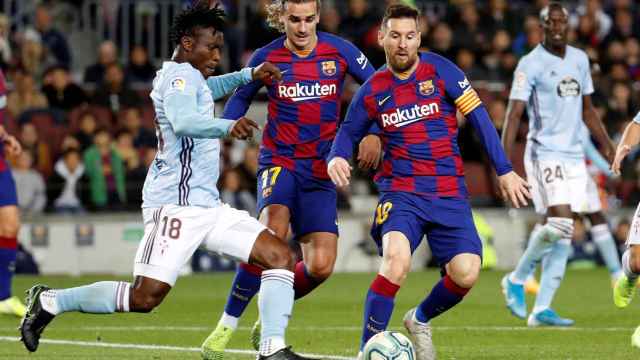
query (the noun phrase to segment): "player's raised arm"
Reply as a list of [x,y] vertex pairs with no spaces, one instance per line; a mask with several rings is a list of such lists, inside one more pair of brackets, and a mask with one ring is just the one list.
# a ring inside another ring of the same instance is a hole
[[601,171],[608,177],[614,176],[609,163],[601,154],[591,140],[589,135],[586,129],[583,134],[583,139],[582,143],[584,150],[585,156],[591,161],[593,165]]
[[[238,87],[235,92],[227,102],[223,112],[223,117],[227,119],[238,119],[245,115],[249,108],[253,98],[264,84],[262,81],[252,81],[245,85]],[[252,67],[250,68],[259,67],[264,61],[264,57],[259,49],[252,56],[247,65],[247,67]],[[277,76],[281,77],[281,73]]]
[[225,119],[211,118],[208,113],[201,113],[198,108],[197,85],[201,83],[196,79],[195,72],[186,72],[174,74],[170,80],[170,85],[164,94],[164,109],[168,120],[177,136],[182,136],[196,138],[221,138],[227,135],[235,121]]
[[626,127],[616,151],[615,157],[612,164],[611,168],[615,175],[620,175],[620,166],[622,161],[631,150],[632,147],[637,145],[640,141],[640,111],[630,123]]
[[338,186],[348,186],[351,174],[351,167],[348,161],[353,155],[353,144],[361,140],[370,128],[372,121],[365,106],[364,97],[366,86],[364,86],[359,89],[350,105],[344,122],[340,127],[334,140],[329,154],[327,158],[328,166],[328,173],[333,182]]
[[282,75],[278,67],[268,62],[265,62],[255,67],[247,67],[239,71],[218,76],[210,77],[207,79],[207,83],[212,92],[212,96],[214,100],[220,99],[233,91],[240,86],[249,84],[253,81],[278,81],[282,79]]

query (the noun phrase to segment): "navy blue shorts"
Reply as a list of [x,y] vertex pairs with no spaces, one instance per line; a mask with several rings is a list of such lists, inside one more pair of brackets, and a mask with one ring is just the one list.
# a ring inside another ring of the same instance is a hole
[[17,199],[15,183],[10,170],[6,170],[4,171],[0,171],[0,207],[6,206],[17,205]]
[[441,267],[448,263],[455,256],[462,253],[470,253],[482,256],[482,244],[475,227],[469,203],[466,199],[429,197],[403,192],[387,192],[381,194],[379,202],[375,212],[371,233],[378,246],[380,255],[382,255],[382,241],[383,235],[391,231],[400,231],[410,240],[411,252],[413,253],[420,243],[425,235],[433,255]]
[[335,185],[329,180],[321,180],[310,177],[305,177],[281,167],[274,167],[261,170],[258,174],[257,196],[258,200],[257,208],[259,215],[266,206],[277,204],[286,206],[289,210],[291,217],[291,225],[294,237],[298,239],[307,234],[317,232],[327,232],[338,234],[337,219],[337,195]]

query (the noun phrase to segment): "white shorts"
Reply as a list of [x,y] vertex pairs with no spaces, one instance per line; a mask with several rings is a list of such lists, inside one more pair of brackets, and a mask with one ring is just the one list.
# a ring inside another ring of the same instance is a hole
[[583,209],[581,212],[588,214],[596,213],[602,210],[600,195],[598,186],[595,181],[592,175],[588,174],[587,179],[587,187],[586,192],[585,203],[582,207]]
[[578,213],[582,213],[586,212],[588,202],[587,197],[587,183],[590,176],[587,171],[586,164],[582,161],[568,161],[539,160],[535,161],[525,161],[525,169],[527,176],[527,180],[532,187],[531,191],[536,213],[545,214],[549,207],[561,205],[570,205],[572,211]]
[[170,205],[159,208],[149,208],[143,209],[143,217],[145,230],[143,239],[139,245],[135,259],[134,268],[134,276],[144,276],[161,281],[173,286],[177,278],[179,271],[191,257],[197,248],[201,245],[208,250],[240,261],[247,262],[254,244],[259,234],[267,228],[257,220],[250,216],[248,212],[235,209],[225,203],[217,207],[210,208]]
[[640,204],[639,204],[634,214],[633,218],[626,243],[627,246],[636,245],[640,245]]

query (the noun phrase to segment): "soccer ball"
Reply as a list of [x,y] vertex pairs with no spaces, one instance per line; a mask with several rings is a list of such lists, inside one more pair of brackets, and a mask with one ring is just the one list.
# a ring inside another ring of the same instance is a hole
[[363,350],[363,360],[415,360],[416,357],[413,345],[409,339],[406,336],[399,332],[393,331],[385,331],[377,334],[368,340]]

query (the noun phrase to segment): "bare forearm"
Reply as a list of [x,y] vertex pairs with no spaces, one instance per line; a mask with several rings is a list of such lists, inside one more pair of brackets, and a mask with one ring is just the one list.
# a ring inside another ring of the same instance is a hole
[[640,124],[635,122],[631,122],[626,128],[623,134],[620,142],[619,147],[627,145],[627,146],[632,147],[640,143]]
[[606,147],[611,146],[612,143],[610,138],[607,133],[605,128],[596,111],[594,108],[591,108],[584,112],[584,121],[588,128],[590,132],[596,139],[601,146],[606,149]]

